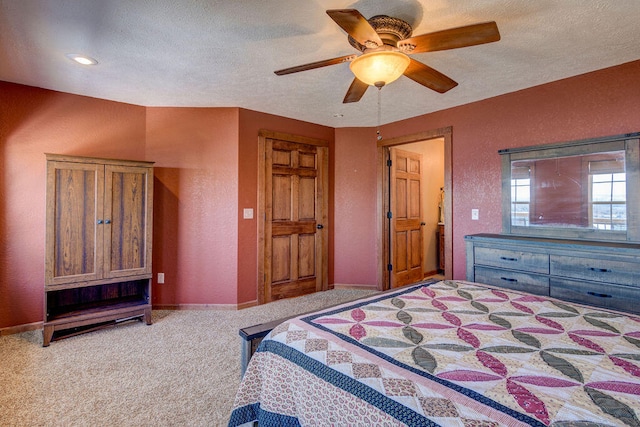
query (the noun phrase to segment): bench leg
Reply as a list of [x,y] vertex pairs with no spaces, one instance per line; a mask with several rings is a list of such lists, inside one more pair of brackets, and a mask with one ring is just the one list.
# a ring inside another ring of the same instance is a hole
[[52,326],[44,326],[43,329],[43,347],[47,347],[50,343],[54,332],[54,327]]

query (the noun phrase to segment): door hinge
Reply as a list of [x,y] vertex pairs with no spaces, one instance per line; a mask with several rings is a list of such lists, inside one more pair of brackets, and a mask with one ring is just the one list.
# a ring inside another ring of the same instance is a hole
[[387,270],[390,271],[394,270],[393,269],[393,268],[392,264],[388,264],[387,266]]
[[392,162],[389,158],[387,161],[387,166],[390,167],[392,166]]
[[388,219],[392,219],[392,212],[390,211],[387,212],[387,217]]

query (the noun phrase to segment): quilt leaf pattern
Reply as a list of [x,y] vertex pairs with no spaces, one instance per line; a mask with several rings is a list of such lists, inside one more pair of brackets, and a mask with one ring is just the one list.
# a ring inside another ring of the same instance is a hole
[[537,420],[543,425],[562,427],[612,426],[623,425],[640,427],[640,317],[592,308],[538,296],[498,289],[462,281],[443,281],[434,284],[412,287],[389,298],[377,298],[365,301],[357,306],[313,317],[312,323],[374,353],[393,364],[410,369],[424,378],[467,395],[491,399],[497,407],[507,407]]

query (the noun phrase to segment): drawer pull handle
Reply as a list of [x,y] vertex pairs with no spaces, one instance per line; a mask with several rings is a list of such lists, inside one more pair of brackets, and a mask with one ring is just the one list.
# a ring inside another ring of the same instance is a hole
[[603,298],[610,298],[613,296],[606,294],[599,293],[588,291],[590,292],[586,292],[590,295]]
[[611,272],[611,270],[610,269],[602,268],[596,268],[592,267],[588,269],[591,271],[598,272]]
[[510,261],[518,261],[518,259],[516,258],[507,257],[501,256],[500,258],[501,260]]
[[511,282],[516,282],[519,280],[511,278],[501,277],[501,280]]

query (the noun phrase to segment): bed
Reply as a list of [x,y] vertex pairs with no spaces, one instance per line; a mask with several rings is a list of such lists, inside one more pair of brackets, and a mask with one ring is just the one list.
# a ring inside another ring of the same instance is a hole
[[464,281],[440,281],[414,285],[287,320],[273,329],[261,343],[249,363],[236,397],[228,426],[237,426],[257,420],[260,426],[364,426],[383,425],[488,427],[493,426],[544,426],[567,427],[607,426],[640,426],[640,317]]

